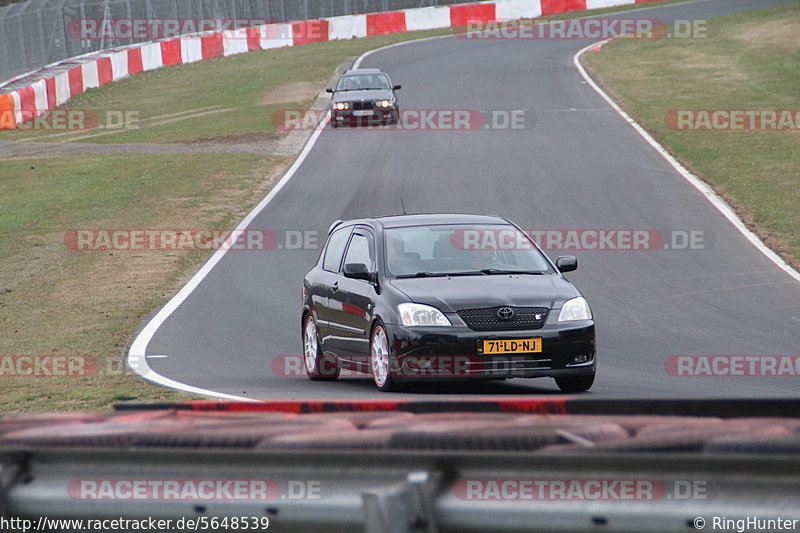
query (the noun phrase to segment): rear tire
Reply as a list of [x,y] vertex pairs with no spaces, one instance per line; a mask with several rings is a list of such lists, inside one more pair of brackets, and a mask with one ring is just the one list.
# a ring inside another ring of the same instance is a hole
[[306,317],[303,328],[304,364],[308,378],[314,381],[329,381],[336,380],[339,376],[340,371],[336,359],[323,356],[319,339],[317,326],[312,314],[310,312]]
[[575,393],[588,391],[593,385],[595,378],[595,374],[579,376],[572,376],[556,378],[555,379],[557,385],[562,392],[571,393]]

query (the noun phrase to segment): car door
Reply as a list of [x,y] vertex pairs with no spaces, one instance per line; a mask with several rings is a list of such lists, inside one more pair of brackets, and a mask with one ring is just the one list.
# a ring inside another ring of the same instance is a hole
[[[331,305],[332,314],[338,317],[336,321],[338,329],[337,347],[342,350],[338,355],[343,359],[364,363],[369,353],[369,329],[374,308],[373,300],[376,296],[374,286],[370,281],[348,278],[341,274],[338,289],[333,293]],[[358,227],[353,231],[342,265],[342,271],[347,263],[361,263],[366,265],[369,272],[374,272],[376,268],[374,238],[371,231],[365,227]]]
[[317,325],[323,353],[336,353],[336,341],[337,329],[331,324],[336,322],[335,312],[331,309],[331,301],[334,294],[338,289],[342,260],[353,226],[349,226],[335,230],[328,239],[320,266],[316,274],[311,297],[317,316]]

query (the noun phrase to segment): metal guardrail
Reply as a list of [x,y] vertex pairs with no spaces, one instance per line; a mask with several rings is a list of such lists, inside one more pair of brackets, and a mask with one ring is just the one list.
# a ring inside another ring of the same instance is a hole
[[[198,522],[246,517],[263,525],[251,531],[387,533],[418,533],[490,531],[516,533],[531,531],[662,533],[698,530],[697,517],[704,517],[712,531],[712,517],[775,519],[800,520],[797,504],[798,482],[795,456],[719,456],[684,454],[561,455],[512,452],[340,451],[149,449],[0,449],[0,517],[36,521],[45,514],[50,519],[107,519],[111,518],[171,520],[170,531],[185,531],[191,527],[174,527],[180,520]],[[276,490],[265,499],[216,496],[208,501],[183,498],[81,495],[82,481],[111,484],[147,478],[157,483],[168,481],[195,485],[201,481],[264,481]],[[475,482],[539,480],[583,485],[593,480],[641,481],[664,487],[663,493],[647,497],[585,499],[578,496],[556,498],[487,492],[471,496],[462,489]],[[703,487],[689,495],[678,487]],[[288,490],[297,485],[307,490]]]

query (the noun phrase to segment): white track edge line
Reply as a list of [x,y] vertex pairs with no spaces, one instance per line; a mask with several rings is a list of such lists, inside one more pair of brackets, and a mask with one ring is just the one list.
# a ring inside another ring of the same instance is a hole
[[[146,359],[146,350],[155,333],[169,317],[191,294],[224,256],[229,249],[224,247],[217,250],[212,256],[176,294],[168,301],[137,335],[130,347],[127,358],[127,365],[142,377],[164,386],[192,393],[224,399],[251,402],[258,402],[259,400],[201,388],[179,382],[161,375],[151,369]],[[294,175],[307,156],[328,122],[328,116],[325,120],[319,125],[297,158],[281,179],[259,203],[239,224],[233,231],[231,243],[236,241],[235,236],[246,229],[253,220],[270,202]]]
[[706,183],[689,171],[662,146],[639,124],[618,105],[587,73],[580,61],[580,57],[590,49],[608,42],[612,39],[607,39],[586,46],[574,55],[573,62],[584,79],[619,115],[623,117],[634,130],[650,145],[680,174],[692,185],[722,214],[733,224],[746,239],[777,266],[797,281],[800,281],[800,273],[796,270],[763,242],[759,237],[746,226],[736,213],[733,208]]

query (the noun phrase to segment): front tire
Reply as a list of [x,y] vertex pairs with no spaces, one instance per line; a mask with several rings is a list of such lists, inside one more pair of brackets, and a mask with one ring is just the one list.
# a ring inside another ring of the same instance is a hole
[[304,364],[307,375],[312,381],[329,381],[336,380],[339,376],[340,371],[336,359],[323,356],[319,339],[317,326],[312,314],[309,313],[304,322],[303,330]]
[[378,323],[373,329],[370,338],[370,367],[374,381],[378,389],[385,392],[392,391],[397,389],[397,385],[392,376],[392,360],[389,348],[388,337],[386,330],[382,323]]
[[571,393],[584,392],[589,390],[593,385],[595,378],[595,374],[590,374],[592,375],[560,377],[555,379],[557,385],[562,392]]

